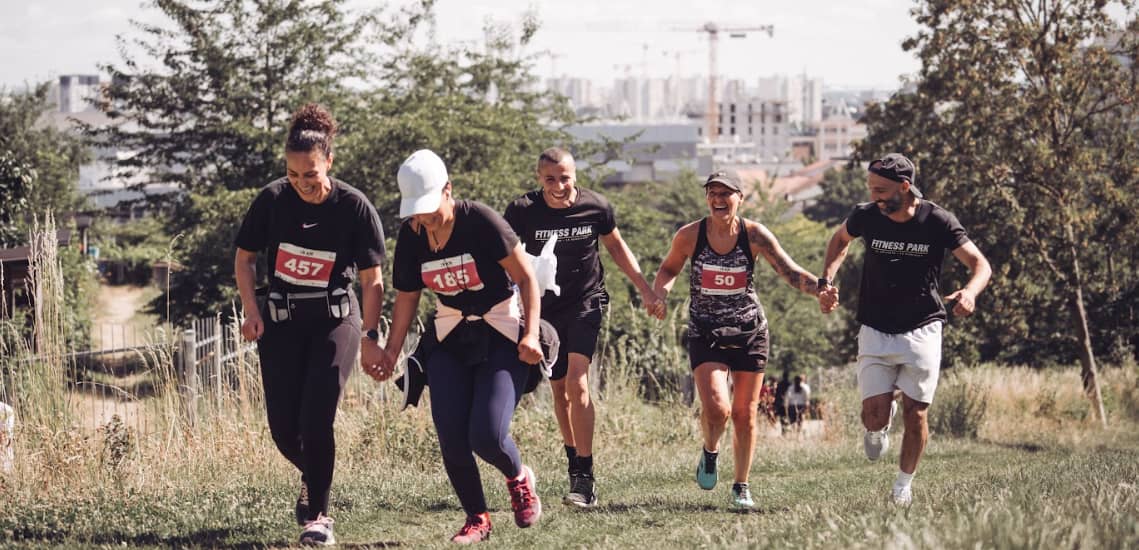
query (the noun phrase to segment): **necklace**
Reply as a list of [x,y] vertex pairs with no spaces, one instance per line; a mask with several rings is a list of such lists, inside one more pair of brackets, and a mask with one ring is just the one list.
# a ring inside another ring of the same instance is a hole
[[428,233],[431,242],[429,244],[433,252],[439,252],[443,247],[434,230],[429,230]]

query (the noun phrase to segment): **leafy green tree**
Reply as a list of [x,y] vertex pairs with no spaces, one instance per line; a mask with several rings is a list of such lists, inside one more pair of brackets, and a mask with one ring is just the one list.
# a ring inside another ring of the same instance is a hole
[[45,83],[27,92],[15,93],[0,92],[0,204],[0,247],[16,246],[28,243],[29,220],[37,216],[42,219],[47,212],[60,215],[74,210],[83,203],[77,191],[79,165],[90,157],[85,146],[79,138],[48,125],[38,124],[44,114],[53,109],[48,100],[49,85]]
[[511,29],[492,25],[484,29],[489,38],[482,52],[469,47],[417,49],[407,46],[382,59],[377,76],[382,85],[363,94],[362,108],[347,111],[356,131],[342,140],[338,174],[373,198],[389,233],[398,227],[398,188],[394,180],[400,163],[415,149],[431,148],[445,160],[457,198],[481,200],[501,212],[518,195],[535,187],[535,164],[539,152],[552,145],[572,146],[570,137],[559,129],[577,120],[563,98],[532,90],[532,59],[511,53],[526,46],[537,27],[537,21],[525,19],[517,36]]
[[369,57],[363,43],[377,25],[374,13],[350,14],[344,7],[346,0],[217,0],[206,2],[183,0],[155,0],[154,5],[169,20],[165,25],[135,23],[136,33],[119,41],[134,44],[142,54],[137,57],[124,47],[122,63],[103,66],[113,80],[106,93],[110,106],[107,115],[117,123],[88,129],[92,136],[133,154],[116,162],[122,176],[133,177],[139,187],[154,183],[174,183],[187,192],[208,192],[215,187],[232,190],[260,187],[282,171],[284,138],[293,110],[307,102],[323,102],[334,110],[351,96],[348,83],[368,77]]
[[28,198],[36,175],[33,169],[28,165],[17,160],[11,152],[5,150],[0,156],[0,195],[5,207],[0,213],[0,247],[12,247],[26,241],[20,222],[29,204]]
[[[1134,248],[1136,243],[1116,240],[1134,237],[1133,218],[1139,186],[1139,156],[1135,150],[1136,44],[1139,27],[1133,20],[1124,34],[1109,14],[1111,9],[1133,3],[1093,0],[1022,2],[992,0],[968,3],[930,0],[914,12],[923,29],[904,45],[918,54],[923,63],[913,92],[898,94],[887,103],[869,108],[866,118],[870,135],[859,149],[864,159],[893,149],[907,153],[919,164],[919,186],[958,214],[995,267],[994,285],[980,309],[994,308],[980,316],[974,332],[982,349],[999,356],[1011,350],[1027,357],[1074,355],[1081,364],[1084,387],[1099,418],[1106,422],[1096,377],[1096,351],[1107,343],[1097,341],[1097,323],[1117,323],[1121,320],[1096,315],[1118,310],[1119,298],[1135,288],[1135,253],[1113,253]],[[948,277],[962,277],[962,269],[954,267]]]
[[865,171],[855,166],[849,166],[843,169],[831,169],[826,172],[820,186],[823,192],[815,201],[804,209],[803,214],[810,219],[832,227],[839,225],[845,220],[854,205],[868,200]]
[[135,24],[136,33],[119,39],[137,45],[141,54],[137,57],[124,47],[121,63],[104,66],[113,79],[106,92],[112,125],[86,129],[93,139],[133,153],[117,161],[118,176],[131,178],[140,189],[154,183],[175,183],[183,193],[156,199],[170,210],[169,234],[184,236],[173,250],[187,270],[172,276],[172,288],[152,302],[152,310],[178,320],[230,311],[233,241],[221,242],[216,235],[236,229],[249,203],[239,190],[259,188],[283,173],[283,144],[292,112],[306,102],[321,102],[335,113],[358,95],[348,84],[368,78],[372,55],[366,50],[367,40],[377,32],[400,33],[379,23],[375,12],[356,14],[345,9],[346,0],[217,0],[209,2],[158,0],[153,5],[167,17],[166,24]]

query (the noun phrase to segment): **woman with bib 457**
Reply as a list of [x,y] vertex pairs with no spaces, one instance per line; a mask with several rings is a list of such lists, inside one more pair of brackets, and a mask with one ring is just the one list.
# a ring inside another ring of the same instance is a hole
[[[737,216],[743,198],[740,179],[734,171],[716,171],[709,176],[704,184],[710,215],[683,227],[674,236],[671,247],[655,278],[654,289],[658,296],[666,296],[689,258],[691,263],[688,345],[691,366],[701,405],[701,423],[704,445],[696,470],[696,480],[701,489],[712,490],[717,482],[716,463],[720,438],[730,417],[733,423],[733,447],[735,474],[732,492],[733,506],[744,509],[755,507],[747,482],[756,442],[756,423],[759,397],[768,354],[768,332],[766,319],[753,286],[753,274],[756,255],[761,255],[791,286],[813,296],[820,296],[816,277],[797,265],[781,247],[773,234],[763,224]],[[654,312],[658,318],[664,318],[664,307]]]
[[[332,144],[337,128],[329,112],[316,104],[307,104],[293,116],[285,148],[287,175],[265,186],[249,208],[236,239],[235,276],[246,318],[241,328],[245,340],[257,340],[268,420],[272,437],[281,453],[301,472],[301,493],[296,504],[296,521],[304,526],[300,539],[301,544],[327,545],[335,543],[327,507],[335,459],[333,424],[341,392],[359,352],[362,365],[376,364],[385,353],[379,346],[377,332],[383,293],[380,266],[385,256],[384,234],[376,210],[362,192],[328,175],[334,160]],[[260,307],[255,293],[257,253],[263,250],[268,253],[269,283]],[[358,270],[362,295],[363,311],[351,286]],[[361,338],[361,322],[368,336]]]

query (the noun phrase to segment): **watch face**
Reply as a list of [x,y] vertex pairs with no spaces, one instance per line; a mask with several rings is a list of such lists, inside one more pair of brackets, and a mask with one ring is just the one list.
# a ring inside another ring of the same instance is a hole
[[370,330],[369,330],[365,333],[366,337],[373,340],[378,342],[379,336],[378,332],[376,329],[372,329]]

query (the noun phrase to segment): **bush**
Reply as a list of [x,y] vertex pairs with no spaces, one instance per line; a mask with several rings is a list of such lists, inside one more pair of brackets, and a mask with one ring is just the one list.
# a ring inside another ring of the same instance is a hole
[[929,423],[931,431],[941,434],[947,434],[959,437],[976,438],[985,418],[987,409],[986,392],[984,387],[981,383],[969,381],[952,372],[942,380],[938,393],[937,406],[931,407]]

